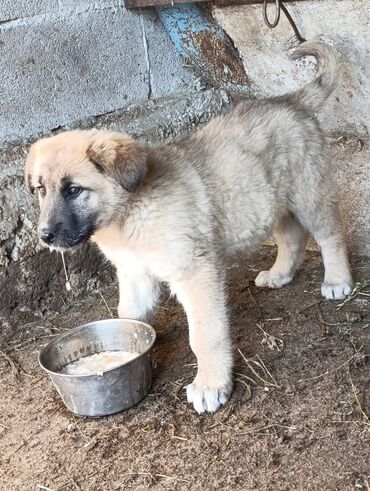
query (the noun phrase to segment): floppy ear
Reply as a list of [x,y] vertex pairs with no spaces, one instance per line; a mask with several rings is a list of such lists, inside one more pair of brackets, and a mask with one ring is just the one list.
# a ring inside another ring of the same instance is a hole
[[118,181],[123,188],[129,192],[133,192],[137,189],[146,173],[147,168],[146,153],[144,149],[132,138],[127,135],[113,133],[111,134],[102,132],[96,134],[93,141],[88,148],[86,152],[87,157],[95,166],[99,172],[106,173]]

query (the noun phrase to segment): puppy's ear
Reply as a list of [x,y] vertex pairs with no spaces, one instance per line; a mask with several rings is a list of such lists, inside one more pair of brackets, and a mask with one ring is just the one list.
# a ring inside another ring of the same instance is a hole
[[121,184],[120,185],[129,192],[134,192],[140,184],[146,173],[147,167],[147,156],[145,150],[132,138],[127,135],[115,134],[109,134],[102,132],[96,134],[93,141],[88,148],[86,152],[87,157],[95,166],[99,172],[108,174]]

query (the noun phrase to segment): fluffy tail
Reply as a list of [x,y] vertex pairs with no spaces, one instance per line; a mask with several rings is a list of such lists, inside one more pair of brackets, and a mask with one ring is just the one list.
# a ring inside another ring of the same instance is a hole
[[318,69],[315,79],[306,86],[290,95],[290,99],[294,102],[299,103],[304,105],[315,113],[319,111],[336,86],[340,69],[340,65],[337,58],[336,51],[328,45],[320,42],[304,42],[294,51],[291,57],[294,61],[305,56],[311,56],[315,57],[318,63]]

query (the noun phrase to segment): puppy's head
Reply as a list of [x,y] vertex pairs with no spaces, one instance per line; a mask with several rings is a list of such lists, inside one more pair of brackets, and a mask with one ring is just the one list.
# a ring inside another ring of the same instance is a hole
[[50,247],[63,249],[75,246],[89,239],[95,231],[108,225],[121,213],[131,194],[137,190],[146,172],[146,152],[128,135],[93,130],[87,131],[77,130],[42,139],[31,146],[26,162],[25,173],[27,187],[38,194],[40,213],[38,232],[42,243]]

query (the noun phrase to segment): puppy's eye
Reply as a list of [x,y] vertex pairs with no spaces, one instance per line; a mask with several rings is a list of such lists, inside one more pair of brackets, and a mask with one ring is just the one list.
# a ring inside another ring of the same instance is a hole
[[45,190],[44,186],[39,186],[35,188],[40,196],[44,197],[46,193],[46,188]]
[[82,188],[77,186],[71,186],[68,190],[67,196],[70,197],[75,197],[79,195],[82,191]]

